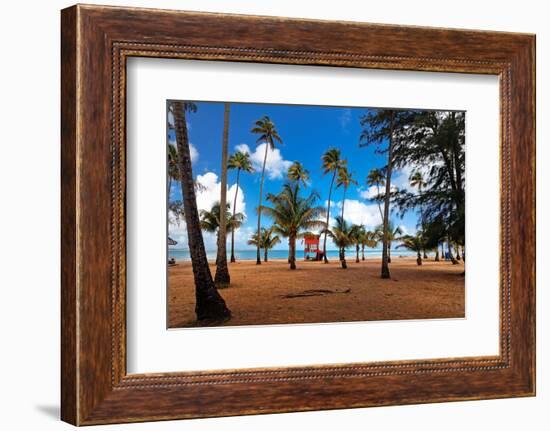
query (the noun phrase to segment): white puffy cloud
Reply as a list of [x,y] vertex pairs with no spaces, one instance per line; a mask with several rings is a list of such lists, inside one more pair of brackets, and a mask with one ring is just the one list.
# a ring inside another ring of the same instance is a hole
[[[199,153],[195,146],[194,147],[192,143],[189,143],[190,152],[191,162],[194,163],[198,160],[199,156]],[[175,146],[176,146],[176,141],[172,140],[169,140],[169,144]]]
[[[373,185],[374,186],[371,186],[367,189],[360,189],[359,192],[360,197],[364,199],[368,200],[372,199],[378,195],[378,190],[377,186]],[[384,191],[383,188],[380,188],[380,191],[381,195]]]
[[[345,221],[352,224],[363,225],[368,229],[373,229],[381,223],[380,215],[378,207],[376,204],[367,204],[358,200],[350,199],[345,199],[344,216]],[[340,214],[342,206],[342,201],[334,202],[333,208],[339,210],[338,212],[331,209],[331,214],[333,217]],[[332,219],[330,223],[333,223]]]
[[[269,179],[279,179],[286,175],[288,168],[292,165],[291,161],[284,160],[279,149],[276,148],[272,150],[269,148],[266,163],[266,172]],[[253,164],[254,169],[261,172],[262,168],[267,144],[263,143],[257,146],[252,152],[247,144],[240,144],[235,147],[236,150],[250,154],[250,158]]]
[[[198,175],[196,180],[202,187],[196,191],[196,196],[197,206],[199,210],[210,210],[214,204],[220,200],[221,188],[221,184],[218,180],[218,176],[212,172],[208,172],[203,175]],[[178,242],[176,248],[187,248],[187,236],[185,222],[181,221],[180,225],[173,223],[169,223],[169,236]],[[236,212],[240,212],[246,215],[246,209],[245,198],[243,190],[239,187],[236,204]],[[203,232],[203,237],[206,249],[211,250],[216,248],[216,235],[213,233]],[[230,207],[232,213],[235,193],[238,185],[234,184],[227,188],[227,201]],[[242,240],[246,234],[240,232],[242,229],[237,229],[235,234],[237,239]],[[246,240],[248,240],[250,235],[247,236]]]

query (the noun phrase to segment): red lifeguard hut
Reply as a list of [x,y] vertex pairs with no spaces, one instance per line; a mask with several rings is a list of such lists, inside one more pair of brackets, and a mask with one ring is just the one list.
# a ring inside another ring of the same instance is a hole
[[311,260],[318,261],[322,260],[323,256],[323,252],[319,248],[319,243],[320,235],[310,234],[306,234],[304,237],[304,246],[305,244],[304,253],[304,260]]

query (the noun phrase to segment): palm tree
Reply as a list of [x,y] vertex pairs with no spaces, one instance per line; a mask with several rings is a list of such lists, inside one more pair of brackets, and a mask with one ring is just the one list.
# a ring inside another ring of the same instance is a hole
[[[423,188],[427,186],[427,182],[423,178],[422,173],[418,171],[411,173],[409,179],[411,187],[417,187],[418,191],[419,198],[421,199],[422,193]],[[421,230],[420,234],[424,235],[425,231],[425,221],[424,214],[422,206],[422,201],[420,200],[419,206],[420,206]],[[423,254],[424,260],[428,258],[425,248]]]
[[309,172],[300,162],[296,161],[289,167],[287,174],[289,180],[297,182],[298,184],[302,183],[304,187],[307,187],[310,177]]
[[408,249],[417,253],[417,265],[422,265],[422,259],[421,252],[424,246],[424,242],[421,234],[420,233],[415,236],[406,235],[401,238],[402,243],[397,246],[397,248],[403,247]]
[[369,187],[376,186],[377,190],[377,199],[376,199],[381,219],[381,223],[383,223],[384,218],[381,205],[380,198],[380,187],[384,186],[385,182],[384,175],[382,170],[378,168],[373,168],[369,173],[367,177],[366,182]]
[[[250,160],[250,155],[244,152],[238,151],[231,156],[228,161],[228,169],[237,169],[237,174],[236,187],[233,204],[233,216],[235,216],[236,208],[237,197],[239,188],[240,176],[241,171],[245,172],[250,173],[254,171],[252,164]],[[231,231],[231,255],[230,260],[233,264],[235,262],[234,247],[234,228]]]
[[388,263],[391,263],[391,246],[393,241],[396,241],[401,240],[401,235],[403,235],[403,231],[401,227],[400,226],[394,227],[394,226],[390,219],[390,221],[388,225],[387,242],[388,240]]
[[[255,122],[255,126],[251,129],[251,133],[260,135],[257,140],[257,143],[266,143],[265,151],[262,169],[262,174],[260,183],[260,187],[258,211],[257,232],[258,236],[260,236],[261,221],[262,208],[263,188],[265,176],[265,168],[269,149],[273,150],[275,147],[275,142],[283,143],[279,135],[274,124],[268,116],[265,116]],[[260,248],[258,244],[257,249],[257,260],[256,264],[261,264],[260,253]]]
[[347,168],[347,161],[343,161],[342,166],[339,168],[336,186],[338,188],[342,186],[343,188],[343,194],[341,214],[342,219],[344,219],[344,215],[345,201],[347,190],[351,184],[358,185],[357,180],[353,179],[353,175]]
[[167,166],[168,174],[168,199],[170,199],[172,183],[172,181],[180,181],[179,160],[177,149],[175,145],[168,144],[167,148],[168,152],[168,168]]
[[360,121],[364,129],[360,137],[360,141],[367,145],[374,143],[388,142],[386,151],[387,155],[387,164],[385,170],[386,177],[385,182],[383,225],[383,246],[382,255],[381,278],[390,278],[388,252],[388,229],[390,209],[391,175],[392,175],[394,144],[394,134],[395,110],[379,110],[369,111]]
[[[332,173],[332,177],[329,190],[327,209],[326,220],[326,224],[328,227],[330,215],[331,200],[331,196],[336,175],[342,164],[342,161],[340,157],[340,150],[335,148],[331,148],[325,152],[322,157],[322,166],[324,175]],[[323,243],[323,250],[324,262],[327,263],[329,262],[327,256],[326,246],[327,240],[327,231],[325,231]]]
[[336,224],[330,229],[325,229],[325,231],[331,238],[335,244],[339,249],[339,257],[342,269],[347,269],[347,264],[345,258],[345,249],[353,243],[352,239],[350,237],[350,229],[346,222],[341,216],[337,216],[335,219]]
[[296,269],[296,239],[308,234],[310,229],[325,228],[326,223],[318,218],[324,216],[324,208],[319,206],[314,206],[318,196],[314,191],[306,198],[299,196],[299,187],[297,183],[286,183],[279,194],[268,194],[266,199],[273,205],[270,207],[262,207],[261,209],[264,214],[272,218],[274,222],[274,232],[289,239],[289,246],[290,252],[289,257],[290,269]]
[[362,240],[366,233],[365,227],[361,225],[355,225],[355,224],[351,226],[349,235],[351,242],[355,245],[356,253],[356,263],[360,262],[359,254],[361,243]]
[[231,318],[231,313],[215,286],[208,263],[201,230],[196,200],[191,160],[186,118],[186,111],[196,112],[196,105],[179,101],[172,101],[169,105],[170,112],[173,113],[179,162],[180,176],[188,241],[192,263],[194,277],[196,302],[195,310],[198,321],[223,321]]
[[242,224],[244,220],[244,214],[240,213],[231,214],[229,204],[226,204],[225,219],[225,229],[220,229],[222,216],[220,213],[220,202],[215,202],[210,211],[206,210],[202,210],[199,212],[200,216],[200,228],[211,233],[216,233],[218,242],[222,232],[226,234],[232,229],[238,229]]
[[[281,242],[281,241],[278,235],[272,235],[275,231],[275,227],[271,225],[270,229],[262,228],[260,241],[259,243],[260,247],[264,249],[264,262],[268,262],[268,251],[273,248],[277,244]],[[248,242],[249,245],[253,245],[258,246],[258,239],[257,234],[254,234]]]
[[[227,240],[226,223],[226,211],[220,211],[220,223],[217,246],[216,271],[214,280],[217,287],[227,287],[230,283],[230,276],[227,263],[227,255],[226,244]],[[220,208],[227,208],[227,180],[228,158],[229,125],[230,109],[230,104],[226,102],[224,105],[224,124],[222,136],[222,150],[221,173],[221,183]]]
[[371,231],[367,231],[365,230],[363,235],[361,236],[360,241],[361,248],[362,254],[362,258],[363,262],[365,260],[365,256],[364,251],[365,251],[365,247],[374,248],[378,243],[377,235],[376,232]]

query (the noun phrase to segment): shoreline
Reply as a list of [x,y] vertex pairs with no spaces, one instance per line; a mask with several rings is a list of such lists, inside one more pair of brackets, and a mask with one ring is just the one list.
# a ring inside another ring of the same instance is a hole
[[[252,258],[238,258],[234,263],[230,262],[228,257],[228,265],[229,267],[235,263],[243,262],[256,262],[256,257]],[[416,256],[408,255],[401,255],[393,256],[392,254],[392,260],[396,259],[405,260],[412,260],[416,261]],[[262,254],[261,258],[262,264],[266,263],[275,262],[287,262],[287,259],[278,257],[273,258],[269,257],[268,262],[264,262]],[[365,257],[365,261],[360,259],[361,262],[381,262],[381,256],[371,257]],[[307,260],[302,258],[297,258],[295,262],[313,263],[322,261]],[[191,259],[176,259],[176,263],[191,263]],[[350,263],[351,262],[355,263],[355,255],[351,258],[346,255],[346,262]],[[334,262],[339,263],[339,258],[331,256],[329,258],[329,262]],[[427,259],[423,259],[423,262],[434,261],[434,257],[430,257]],[[215,260],[208,259],[209,264],[215,264]],[[443,259],[442,262],[446,262]]]

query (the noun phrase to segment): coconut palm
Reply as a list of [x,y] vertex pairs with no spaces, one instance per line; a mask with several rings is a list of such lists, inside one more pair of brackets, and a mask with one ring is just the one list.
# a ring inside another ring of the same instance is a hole
[[[409,178],[409,182],[411,187],[418,189],[418,195],[421,200],[422,195],[423,188],[427,186],[427,182],[425,181],[421,172],[417,171],[411,174]],[[421,234],[424,235],[425,227],[425,222],[424,213],[422,205],[422,201],[419,199],[419,205],[421,224],[420,222],[421,228]],[[428,258],[425,248],[423,254],[424,260]]]
[[[271,225],[270,229],[262,228],[261,232],[261,236],[259,244],[264,251],[264,262],[268,262],[268,251],[273,248],[277,244],[281,242],[281,241],[278,235],[273,235],[275,231],[275,227]],[[249,245],[258,245],[258,239],[257,234],[254,234],[248,242]]]
[[271,207],[265,206],[261,208],[262,212],[273,219],[274,223],[274,232],[289,239],[289,259],[290,269],[296,269],[296,239],[301,238],[312,229],[325,228],[326,224],[319,218],[324,216],[325,211],[323,207],[314,205],[319,197],[314,191],[306,198],[299,196],[299,187],[297,183],[285,183],[280,194],[268,194],[266,199],[273,205]]
[[363,234],[360,238],[360,242],[362,254],[362,259],[364,262],[365,258],[365,247],[373,248],[377,246],[378,242],[378,237],[376,232],[370,231],[365,230]]
[[381,219],[382,224],[384,218],[381,204],[380,199],[380,187],[383,187],[385,185],[385,181],[384,174],[382,170],[378,168],[373,168],[369,173],[367,177],[366,182],[369,187],[375,186],[377,190],[377,199],[376,199]]
[[[258,134],[257,143],[265,143],[265,151],[262,169],[262,174],[260,184],[259,202],[258,209],[257,232],[258,236],[260,236],[261,221],[262,208],[263,188],[265,176],[265,170],[268,153],[268,149],[274,150],[276,142],[282,143],[282,140],[279,135],[274,124],[268,116],[265,116],[255,122],[255,126],[251,129],[251,133]],[[258,244],[257,249],[257,260],[256,264],[261,264],[260,253],[260,248]]]
[[[231,156],[228,161],[228,169],[236,169],[237,171],[236,187],[233,202],[233,216],[235,216],[238,191],[239,191],[240,175],[241,171],[245,172],[250,173],[254,171],[250,158],[249,154],[245,152],[238,151]],[[234,246],[234,229],[231,229],[231,254],[230,261],[235,263]]]
[[363,127],[363,131],[360,136],[360,143],[365,146],[374,144],[380,146],[387,143],[387,147],[385,150],[377,149],[381,153],[383,152],[387,154],[387,164],[385,168],[385,172],[386,176],[385,181],[384,204],[382,237],[383,243],[382,255],[381,278],[390,278],[388,252],[388,228],[390,213],[390,203],[391,181],[394,157],[394,136],[396,127],[396,111],[391,109],[389,110],[379,109],[377,110],[368,110],[366,115],[361,118],[360,123]]
[[342,166],[339,168],[336,183],[336,188],[343,187],[343,197],[342,201],[341,216],[344,220],[344,213],[346,194],[348,189],[351,184],[356,185],[359,183],[353,178],[353,174],[347,169],[347,161],[343,161]]
[[[388,244],[387,257],[387,262],[391,264],[391,246],[394,241],[400,240],[403,233],[403,229],[399,226],[395,227],[392,221],[390,220],[388,225],[387,240]],[[378,239],[382,242],[384,237],[383,232],[383,225],[379,225],[376,230]]]
[[309,172],[300,162],[296,161],[289,167],[287,174],[289,180],[297,182],[298,184],[302,183],[304,187],[307,187],[310,177]]
[[238,229],[242,225],[245,216],[241,213],[231,214],[229,204],[226,204],[225,221],[225,230],[220,229],[221,221],[222,217],[220,213],[220,203],[216,201],[210,210],[200,210],[200,223],[201,229],[211,233],[216,233],[218,238],[223,231],[227,236],[227,232],[233,229]]
[[401,236],[403,235],[403,231],[401,227],[400,226],[394,227],[393,223],[391,221],[388,225],[388,232],[387,236],[388,244],[388,263],[391,263],[391,246],[394,241],[398,241],[401,240]]
[[[227,287],[230,283],[230,276],[227,263],[227,254],[226,245],[227,241],[226,222],[227,211],[219,211],[220,219],[217,246],[216,271],[214,280],[217,287]],[[224,124],[222,136],[222,145],[221,178],[220,208],[227,208],[227,181],[228,159],[229,122],[230,112],[230,104],[226,102],[224,105]]]
[[339,257],[342,269],[347,269],[347,265],[345,257],[345,249],[354,243],[350,236],[350,228],[343,218],[340,216],[335,217],[335,225],[329,229],[325,229],[325,231],[339,249]]
[[421,253],[424,246],[424,242],[421,233],[419,233],[415,236],[407,235],[400,238],[400,240],[403,242],[396,247],[397,248],[403,247],[408,249],[417,253],[417,265],[422,265],[422,258]]
[[356,253],[356,263],[360,263],[359,253],[361,245],[361,242],[366,233],[365,227],[361,225],[357,225],[353,224],[350,229],[349,236],[351,241],[355,247]]
[[230,318],[231,313],[215,286],[208,263],[201,230],[198,210],[196,200],[191,160],[186,117],[186,112],[196,112],[196,105],[179,101],[172,101],[169,105],[169,109],[173,116],[179,162],[180,178],[182,191],[187,234],[194,276],[196,303],[195,310],[198,321],[222,321]]
[[[327,208],[326,217],[326,224],[328,227],[330,215],[331,201],[331,196],[336,176],[338,171],[342,165],[342,161],[340,157],[340,150],[334,148],[330,148],[323,154],[322,159],[322,166],[324,175],[332,173],[332,177],[329,189]],[[325,232],[323,243],[323,250],[324,262],[328,264],[327,252],[326,248],[327,238],[327,232]]]

